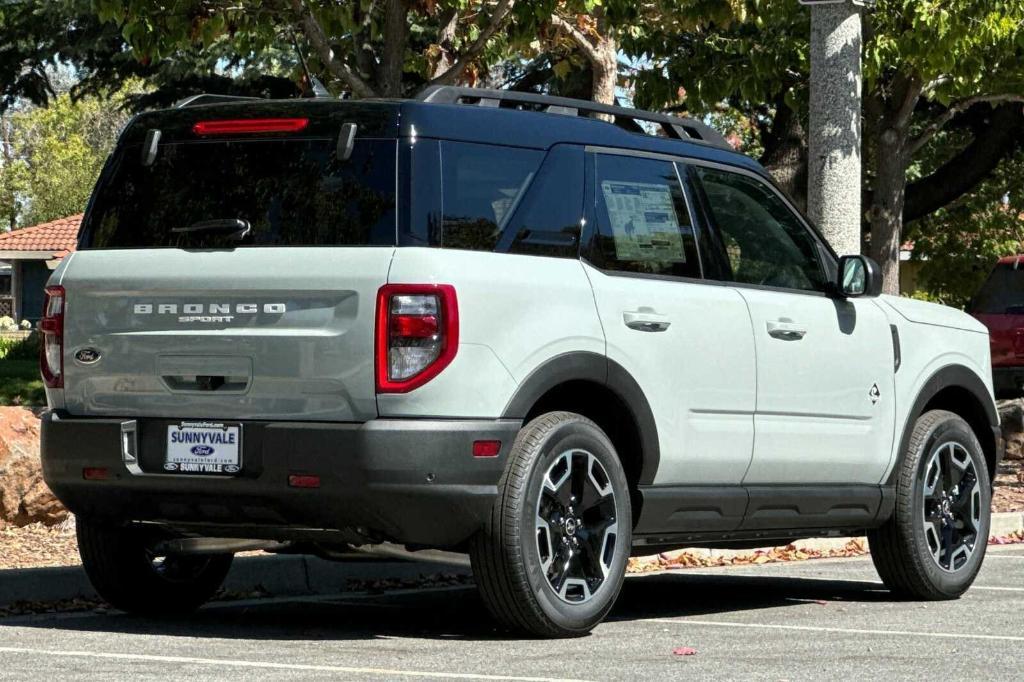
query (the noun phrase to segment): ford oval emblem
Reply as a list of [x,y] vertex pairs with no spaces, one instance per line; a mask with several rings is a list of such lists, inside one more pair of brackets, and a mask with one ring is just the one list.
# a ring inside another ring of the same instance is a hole
[[74,356],[76,361],[83,364],[94,364],[100,359],[101,355],[98,350],[91,348],[84,348],[77,351]]
[[201,457],[205,457],[213,454],[215,450],[212,446],[204,445],[194,445],[190,450],[193,455]]

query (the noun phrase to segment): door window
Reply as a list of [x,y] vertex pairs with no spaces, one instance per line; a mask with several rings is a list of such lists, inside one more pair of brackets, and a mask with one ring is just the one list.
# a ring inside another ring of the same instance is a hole
[[702,276],[692,220],[674,164],[668,161],[619,155],[595,154],[595,188],[598,224],[593,258],[605,269],[638,273],[698,278]]
[[764,183],[746,175],[697,166],[696,171],[707,199],[711,216],[723,241],[734,281],[742,283],[810,291],[824,291],[827,281],[819,257],[817,244],[812,234],[775,192]]

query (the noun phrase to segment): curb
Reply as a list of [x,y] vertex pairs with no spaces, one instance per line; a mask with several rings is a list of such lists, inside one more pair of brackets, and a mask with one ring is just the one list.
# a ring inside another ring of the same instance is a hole
[[[255,556],[235,559],[223,588],[230,592],[265,591],[274,596],[298,596],[347,592],[349,580],[403,580],[441,573],[464,576],[471,574],[467,566],[454,563],[442,563],[411,560],[358,560],[333,562],[309,556]],[[81,566],[28,569],[0,570],[0,607],[22,601],[55,601],[79,598],[98,598]]]

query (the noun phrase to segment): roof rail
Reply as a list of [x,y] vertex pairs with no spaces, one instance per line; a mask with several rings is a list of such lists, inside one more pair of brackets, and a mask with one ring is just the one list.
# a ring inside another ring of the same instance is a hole
[[220,94],[203,93],[184,98],[174,104],[174,108],[184,108],[194,106],[244,101],[258,100],[262,98],[247,96],[226,95]]
[[524,92],[452,86],[428,86],[417,95],[416,99],[423,102],[446,104],[472,104],[487,107],[521,108],[549,113],[573,116],[588,116],[592,114],[603,114],[613,117],[615,125],[632,132],[645,133],[646,131],[638,122],[656,123],[667,137],[698,142],[725,149],[734,149],[719,132],[698,120],[645,111],[632,108],[602,104],[586,100],[575,99]]

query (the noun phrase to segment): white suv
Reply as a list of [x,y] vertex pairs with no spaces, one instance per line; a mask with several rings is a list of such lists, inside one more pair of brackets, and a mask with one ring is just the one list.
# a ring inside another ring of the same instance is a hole
[[439,87],[412,101],[269,101],[203,97],[133,120],[104,170],[83,224],[79,250],[62,263],[48,286],[42,366],[50,406],[43,429],[44,476],[61,500],[77,515],[82,561],[97,590],[116,607],[155,615],[193,609],[215,594],[237,550],[254,548],[335,556],[354,546],[384,542],[469,552],[483,597],[497,618],[514,629],[546,636],[578,636],[598,624],[616,601],[629,555],[683,546],[752,547],[810,537],[868,533],[877,569],[893,592],[925,599],[955,598],[970,587],[985,554],[992,476],[1001,455],[986,328],[969,316],[941,306],[882,296],[877,265],[860,256],[838,258],[759,166],[698,121],[536,95]]

